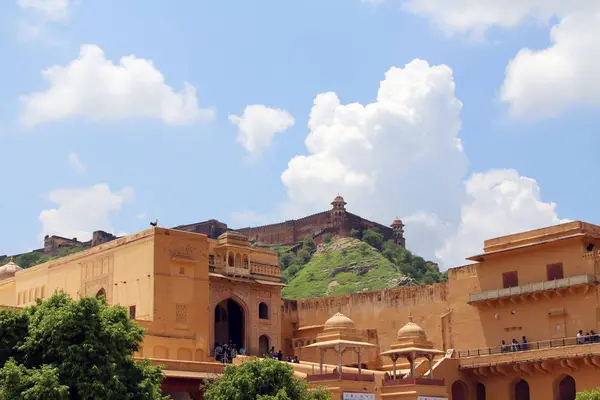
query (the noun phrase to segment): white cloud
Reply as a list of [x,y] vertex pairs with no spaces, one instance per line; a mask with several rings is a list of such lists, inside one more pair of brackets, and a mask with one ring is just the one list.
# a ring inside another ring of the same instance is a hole
[[[467,161],[459,138],[461,102],[455,97],[452,70],[445,65],[431,66],[425,61],[415,60],[401,68],[390,68],[380,85],[376,102],[365,105],[357,103],[342,105],[335,93],[320,94],[315,99],[308,124],[309,132],[306,143],[309,154],[293,157],[281,177],[290,199],[284,206],[284,218],[291,218],[322,210],[338,192],[346,198],[349,210],[387,224],[397,215],[433,214],[444,223],[458,222],[463,189],[462,180],[466,172]],[[433,256],[435,243],[441,243],[441,238],[424,243],[413,236],[417,231],[406,228],[408,246],[420,254]]]
[[70,152],[68,156],[68,161],[70,166],[76,173],[80,175],[84,175],[88,172],[86,167],[80,160],[76,153],[72,152]]
[[495,0],[407,0],[403,2],[406,9],[414,13],[428,17],[433,23],[449,34],[456,33],[470,33],[478,36],[483,34],[492,26],[508,29],[516,27],[527,19],[532,18],[545,23],[549,22],[552,17],[560,17],[575,12],[586,10],[590,11],[600,9],[600,3],[596,0],[505,0],[501,1]]
[[305,143],[309,154],[292,158],[282,176],[289,200],[283,206],[283,218],[294,218],[324,209],[338,192],[345,197],[349,211],[385,224],[390,223],[395,215],[401,215],[406,226],[405,233],[409,249],[428,259],[439,261],[443,268],[464,264],[464,258],[480,250],[485,239],[522,230],[560,223],[554,204],[541,202],[539,187],[535,181],[521,176],[514,170],[491,171],[474,175],[464,184],[467,160],[459,138],[461,102],[455,97],[452,70],[445,65],[433,66],[422,60],[415,60],[404,67],[390,69],[381,83],[376,102],[365,105],[356,103],[343,105],[334,93],[321,94],[316,97],[309,121],[309,133]]
[[233,115],[229,115],[229,120],[238,127],[238,135],[237,140],[249,154],[257,155],[263,150],[269,146],[275,134],[283,132],[293,126],[295,121],[291,114],[285,110],[269,107],[262,105],[249,105],[245,108],[242,116]]
[[600,13],[589,13],[566,16],[551,31],[552,45],[546,49],[538,51],[523,48],[508,65],[501,93],[502,100],[508,103],[511,114],[518,117],[532,118],[554,116],[570,106],[577,105],[600,106],[600,39]]
[[513,29],[528,20],[535,20],[544,24],[552,24],[556,20],[560,21],[550,31],[552,46],[542,50],[522,49],[508,65],[505,80],[501,89],[501,100],[507,103],[512,116],[527,118],[536,118],[554,116],[570,106],[600,106],[600,70],[597,66],[600,62],[600,1],[595,0],[403,0],[404,8],[410,12],[427,17],[437,26],[449,34],[464,33],[480,39],[490,27]]
[[23,9],[37,13],[44,18],[48,20],[64,20],[68,18],[69,12],[70,0],[18,0],[18,5]]
[[56,38],[52,28],[57,24],[66,23],[70,15],[73,2],[69,0],[18,0],[18,4],[22,11],[21,19],[18,24],[19,28],[18,36],[21,40],[26,41],[33,39],[40,40],[45,43],[51,45],[58,45],[61,41]]
[[123,204],[133,200],[133,189],[127,187],[113,193],[107,184],[97,184],[88,188],[82,189],[59,189],[49,192],[46,198],[57,206],[55,208],[42,210],[39,217],[42,227],[41,236],[48,235],[58,235],[71,238],[75,237],[79,240],[89,240],[94,230],[103,230],[109,232],[115,232],[109,218],[111,214],[120,210]]
[[457,230],[447,238],[444,245],[435,254],[446,266],[466,264],[465,258],[482,252],[484,240],[504,235],[543,227],[565,222],[569,220],[559,218],[556,211],[556,204],[542,201],[540,194],[540,187],[534,179],[521,176],[516,170],[508,169],[504,170],[493,170],[483,173],[474,173],[465,184],[467,199],[462,207],[461,220]]
[[188,124],[200,120],[211,120],[215,110],[199,108],[195,88],[187,82],[181,92],[176,92],[165,83],[163,74],[148,60],[131,55],[121,58],[118,65],[106,59],[103,51],[97,45],[83,45],[79,57],[66,66],[55,65],[41,72],[50,85],[46,91],[34,93],[21,98],[22,105],[21,120],[28,128],[40,124],[79,116],[102,121],[113,121],[128,118],[155,118],[172,125]]

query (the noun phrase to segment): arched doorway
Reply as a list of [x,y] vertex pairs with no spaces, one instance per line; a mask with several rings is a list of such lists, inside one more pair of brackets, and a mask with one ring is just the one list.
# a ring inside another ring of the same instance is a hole
[[106,292],[104,288],[101,288],[97,293],[95,297],[99,299],[102,298],[106,299]]
[[467,388],[465,383],[459,380],[459,381],[454,382],[451,388],[452,398],[452,400],[466,400],[467,398]]
[[575,400],[576,396],[576,387],[575,380],[571,376],[567,375],[560,380],[558,387],[558,395],[557,400]]
[[486,400],[486,392],[485,385],[481,383],[477,383],[476,388],[476,400]]
[[269,337],[265,335],[261,335],[259,338],[259,356],[261,356],[265,355],[269,352],[270,346],[270,342]]
[[214,312],[214,343],[222,344],[234,344],[238,350],[243,347],[245,347],[245,317],[243,308],[233,299],[226,299],[217,305]]
[[514,400],[530,400],[530,396],[529,387],[528,383],[524,380],[520,380],[515,384],[514,391]]

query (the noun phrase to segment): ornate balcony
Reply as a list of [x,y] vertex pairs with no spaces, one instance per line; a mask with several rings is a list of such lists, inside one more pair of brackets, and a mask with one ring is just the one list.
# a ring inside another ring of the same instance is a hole
[[280,268],[277,266],[272,265],[253,262],[251,262],[250,265],[250,270],[252,274],[256,274],[279,277],[280,275]]
[[592,275],[579,275],[560,279],[527,284],[508,288],[490,290],[482,292],[470,294],[468,304],[485,304],[492,306],[498,304],[502,305],[506,301],[510,301],[514,303],[520,300],[526,300],[530,299],[537,300],[550,297],[555,294],[561,297],[566,294],[576,294],[577,287],[587,291],[591,285],[598,284]]

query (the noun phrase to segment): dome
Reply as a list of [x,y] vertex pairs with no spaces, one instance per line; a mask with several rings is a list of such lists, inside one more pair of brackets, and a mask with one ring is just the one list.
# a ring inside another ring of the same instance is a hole
[[16,272],[22,270],[21,266],[20,268],[16,263],[14,263],[12,257],[8,264],[6,264],[0,267],[0,279],[6,279],[12,277],[14,277]]
[[346,204],[346,203],[343,197],[339,195],[337,195],[333,201],[332,204],[337,203],[341,203]]
[[351,319],[340,313],[336,313],[336,314],[327,320],[324,326],[324,330],[335,329],[355,329],[355,323]]
[[393,221],[391,225],[392,227],[395,226],[402,225],[403,227],[403,225],[402,221],[398,218],[396,217]]
[[399,329],[397,336],[397,340],[413,339],[418,338],[426,340],[426,334],[423,328],[413,322],[409,322]]

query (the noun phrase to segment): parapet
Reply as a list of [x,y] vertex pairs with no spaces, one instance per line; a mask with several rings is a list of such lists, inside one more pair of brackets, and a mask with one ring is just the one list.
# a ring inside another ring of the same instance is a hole
[[557,225],[489,239],[484,241],[484,253],[467,258],[474,261],[480,261],[483,256],[493,253],[501,252],[550,242],[578,237],[583,237],[588,236],[595,239],[600,238],[600,227],[595,225],[579,221],[575,221]]

